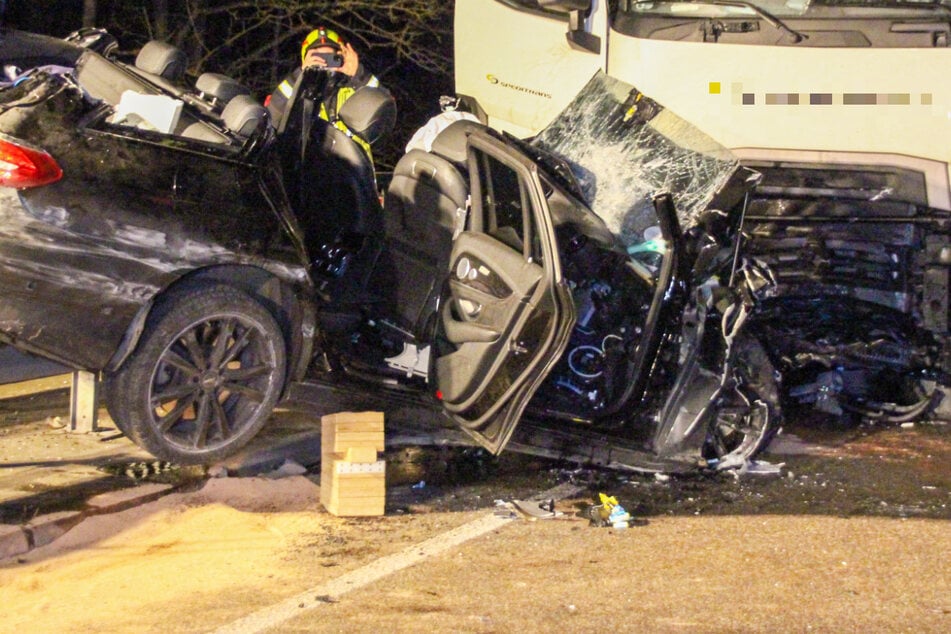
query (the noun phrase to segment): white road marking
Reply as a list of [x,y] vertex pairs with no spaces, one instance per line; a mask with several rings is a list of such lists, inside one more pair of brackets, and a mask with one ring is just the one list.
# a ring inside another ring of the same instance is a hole
[[[347,593],[364,587],[378,580],[499,528],[511,522],[516,517],[511,515],[502,516],[491,513],[396,553],[376,560],[367,565],[277,603],[259,610],[231,623],[214,630],[214,634],[253,634],[274,628],[308,611],[327,604],[327,597],[337,598]],[[535,496],[539,500],[564,498],[581,491],[582,487],[571,484],[563,484]]]

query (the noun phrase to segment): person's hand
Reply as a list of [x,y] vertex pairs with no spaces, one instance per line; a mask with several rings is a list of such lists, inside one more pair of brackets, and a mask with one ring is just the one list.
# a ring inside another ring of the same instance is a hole
[[352,77],[357,73],[359,65],[359,55],[348,42],[343,44],[341,54],[344,59],[343,65],[339,70],[345,74]]
[[[326,70],[334,72],[338,71],[352,77],[358,72],[359,64],[359,56],[349,43],[344,43],[341,49],[338,53],[343,59],[343,65],[338,68],[330,68]],[[310,67],[315,67],[323,69],[327,69],[327,61],[320,55],[316,49],[312,49],[307,52],[302,64],[302,68],[306,69]]]

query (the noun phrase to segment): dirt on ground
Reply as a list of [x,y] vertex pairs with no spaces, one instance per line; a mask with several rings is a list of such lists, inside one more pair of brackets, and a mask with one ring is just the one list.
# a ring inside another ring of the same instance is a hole
[[[472,447],[408,447],[387,452],[387,514],[376,518],[340,518],[319,506],[319,469],[294,477],[207,478],[203,473],[172,471],[130,476],[138,456],[88,460],[88,467],[117,488],[152,481],[175,482],[176,493],[123,512],[90,517],[51,544],[0,564],[0,631],[207,632],[314,588],[481,517],[512,512],[508,503],[572,482],[578,492],[556,503],[557,518],[531,521],[523,515],[481,537],[355,590],[323,596],[268,631],[546,631],[757,632],[796,631],[951,632],[951,427],[938,423],[903,427],[855,427],[789,426],[761,459],[779,474],[701,473],[680,477],[592,470],[576,465],[511,454],[494,457]],[[12,425],[0,426],[0,474],[10,463],[4,440],[32,438],[57,454],[67,443],[42,407]],[[629,529],[594,527],[587,517],[600,492],[614,496],[634,517]],[[277,416],[274,432],[299,429],[300,418]],[[18,500],[0,503],[12,517]],[[23,504],[38,504],[36,495],[25,495]]]

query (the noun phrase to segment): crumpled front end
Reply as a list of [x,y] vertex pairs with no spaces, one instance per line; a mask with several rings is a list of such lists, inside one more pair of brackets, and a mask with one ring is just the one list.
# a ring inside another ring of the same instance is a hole
[[934,386],[947,383],[948,282],[951,265],[947,212],[930,208],[922,180],[908,170],[856,164],[836,166],[763,164],[764,181],[753,197],[747,217],[745,255],[759,264],[762,279],[756,294],[760,304],[752,326],[769,345],[782,376],[787,406],[824,417],[902,422],[929,416],[942,397]]
[[737,251],[746,194],[756,183],[759,175],[741,166],[735,156],[702,132],[625,83],[598,73],[558,118],[531,141],[533,146],[558,157],[568,167],[581,197],[614,237],[615,248],[624,254],[626,271],[636,274],[646,287],[625,309],[633,324],[616,319],[602,324],[611,297],[620,297],[618,278],[603,276],[604,262],[575,264],[584,250],[561,249],[581,316],[570,341],[567,362],[554,370],[546,396],[550,402],[568,401],[573,391],[579,419],[621,438],[670,463],[738,465],[763,448],[779,421],[773,369],[758,343],[744,334],[746,317],[753,309],[754,296],[747,290]]

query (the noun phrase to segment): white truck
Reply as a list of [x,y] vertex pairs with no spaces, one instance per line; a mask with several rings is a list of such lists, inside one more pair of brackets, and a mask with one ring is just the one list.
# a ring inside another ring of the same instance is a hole
[[951,156],[951,62],[951,5],[939,1],[859,0],[455,0],[455,87],[493,126],[523,137],[536,133],[559,113],[597,69],[631,84],[730,148],[743,160],[893,167],[921,178],[922,197],[929,207],[950,210],[949,163]]
[[949,311],[951,259],[951,82],[951,1],[919,0],[455,0],[455,89],[469,110],[494,127],[523,138],[537,135],[595,73],[602,72],[636,88],[729,148],[739,161],[763,175],[743,213],[743,258],[762,268],[763,285],[758,292],[757,331],[782,375],[784,410],[802,406],[830,415],[902,421],[933,414],[951,377],[951,333]]

